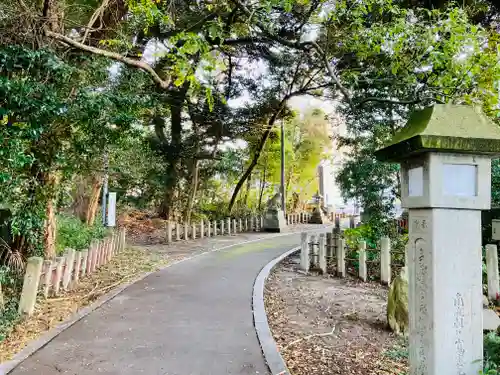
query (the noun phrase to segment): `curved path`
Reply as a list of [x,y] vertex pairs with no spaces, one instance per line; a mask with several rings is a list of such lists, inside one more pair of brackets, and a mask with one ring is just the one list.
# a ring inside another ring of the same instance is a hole
[[47,345],[19,365],[11,374],[61,375],[93,375],[97,374],[120,375],[144,374],[149,375],[213,375],[236,374],[269,374],[254,330],[251,304],[253,282],[261,268],[274,258],[288,250],[300,244],[300,234],[293,234],[240,245],[203,255],[160,271],[134,284],[117,296],[63,332]]

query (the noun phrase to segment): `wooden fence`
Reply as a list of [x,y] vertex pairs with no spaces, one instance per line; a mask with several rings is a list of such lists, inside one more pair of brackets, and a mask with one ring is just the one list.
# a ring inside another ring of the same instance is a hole
[[345,277],[348,273],[356,276],[365,281],[378,278],[381,283],[388,285],[394,272],[404,265],[404,251],[391,251],[391,246],[389,238],[382,238],[380,242],[380,247],[375,249],[367,248],[366,242],[362,241],[355,249],[349,248],[340,230],[337,228],[331,233],[324,233],[310,236],[306,233],[302,233],[301,254],[301,269],[307,272],[312,269],[317,270],[323,273],[329,273],[334,274],[340,277]]
[[115,254],[119,253],[125,248],[126,240],[126,233],[124,228],[114,232],[109,236],[99,241],[94,240],[88,250],[77,251],[73,249],[67,249],[63,255],[53,260],[45,260],[40,257],[32,257],[28,259],[24,279],[18,310],[20,314],[31,315],[34,310],[37,296],[41,293],[44,297],[57,296],[61,290],[68,290],[74,288],[78,283],[80,278],[92,273],[101,266],[109,262]]
[[[216,236],[221,235],[230,235],[244,232],[261,231],[263,226],[263,216],[251,216],[243,218],[227,218],[223,220],[215,221],[203,221],[191,223],[180,223],[168,222],[166,230],[166,239],[167,243],[171,243],[177,241]],[[293,213],[287,214],[287,224],[291,225],[294,224],[307,223],[311,215],[310,213],[302,212],[300,213]]]
[[[404,250],[397,250],[391,249],[391,240],[387,237],[381,238],[378,248],[367,248],[366,242],[362,241],[354,248],[350,248],[346,243],[339,228],[335,228],[331,233],[322,233],[318,235],[310,235],[304,232],[301,237],[300,267],[303,271],[316,270],[325,274],[329,273],[344,278],[348,273],[364,281],[373,280],[379,280],[382,284],[389,285],[392,279],[406,263],[408,255],[408,245]],[[498,250],[496,245],[485,245],[485,261],[487,272],[488,299],[500,301],[500,281],[498,257]]]

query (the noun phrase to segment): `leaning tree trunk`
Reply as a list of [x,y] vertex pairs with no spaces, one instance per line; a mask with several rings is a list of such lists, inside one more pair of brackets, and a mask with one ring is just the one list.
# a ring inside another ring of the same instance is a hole
[[199,160],[193,160],[193,167],[191,185],[192,185],[190,193],[188,199],[185,213],[184,218],[185,223],[190,223],[191,216],[194,204],[194,202],[197,192],[199,181]]
[[233,192],[229,205],[228,210],[230,214],[232,210],[237,197],[246,180],[247,180],[252,173],[259,160],[262,151],[270,135],[273,128],[275,122],[278,116],[284,107],[288,97],[285,97],[281,102],[278,108],[269,120],[267,124],[266,129],[262,135],[256,150],[254,154],[250,164],[247,168],[243,175],[239,180]]
[[266,171],[267,169],[265,164],[264,166],[262,180],[261,179],[259,195],[258,208],[259,212],[261,209],[261,207],[263,195],[264,190],[266,186]]

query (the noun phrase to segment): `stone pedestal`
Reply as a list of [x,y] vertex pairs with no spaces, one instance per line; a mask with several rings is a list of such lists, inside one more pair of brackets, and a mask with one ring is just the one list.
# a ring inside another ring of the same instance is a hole
[[268,208],[264,216],[263,225],[263,230],[269,232],[284,232],[287,228],[285,216],[283,210],[279,209],[272,208]]
[[409,260],[409,306],[410,328],[410,375],[469,375],[478,374],[482,367],[483,346],[482,339],[482,303],[481,244],[480,210],[443,209],[410,209]]
[[329,222],[329,221],[322,211],[319,207],[315,207],[309,220],[309,223],[314,224],[325,224]]
[[409,209],[408,269],[409,273],[410,375],[478,375],[482,369],[483,341],[481,224],[481,210],[489,209],[491,200],[491,158],[500,155],[500,128],[474,108],[466,106],[437,105],[412,113],[406,126],[399,131],[388,145],[376,152],[377,159],[401,163],[401,195],[402,207]]

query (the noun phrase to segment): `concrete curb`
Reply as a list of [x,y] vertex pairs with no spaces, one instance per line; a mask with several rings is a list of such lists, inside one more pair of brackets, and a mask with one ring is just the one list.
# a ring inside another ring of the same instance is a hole
[[227,249],[233,247],[241,245],[294,234],[300,233],[304,230],[297,230],[258,238],[209,250],[174,262],[166,265],[157,270],[146,273],[134,280],[117,287],[99,298],[93,303],[78,311],[64,322],[49,330],[38,338],[30,343],[18,353],[9,361],[0,364],[0,375],[7,375],[29,357],[52,341],[58,335],[88,315],[92,312],[118,295],[133,284],[144,279],[154,273],[159,272],[180,263],[191,260],[210,253]]
[[254,324],[264,357],[272,375],[291,375],[278,349],[269,327],[265,309],[264,296],[264,291],[265,283],[273,268],[287,257],[300,251],[300,246],[290,250],[279,256],[266,265],[260,272],[256,279],[254,284],[252,300]]

